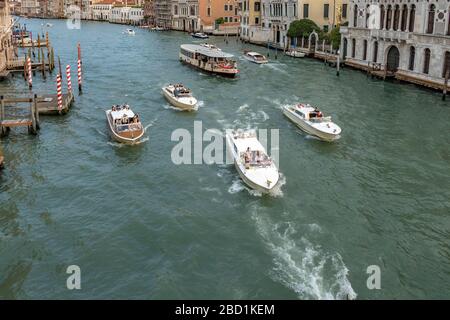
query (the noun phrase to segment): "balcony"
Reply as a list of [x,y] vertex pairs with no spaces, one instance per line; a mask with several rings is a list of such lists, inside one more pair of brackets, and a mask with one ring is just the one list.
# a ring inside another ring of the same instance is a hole
[[400,42],[404,41],[405,42],[411,39],[412,39],[412,34],[408,32],[389,30],[377,30],[374,29],[370,30],[370,36],[374,38],[381,39],[389,41],[396,41]]

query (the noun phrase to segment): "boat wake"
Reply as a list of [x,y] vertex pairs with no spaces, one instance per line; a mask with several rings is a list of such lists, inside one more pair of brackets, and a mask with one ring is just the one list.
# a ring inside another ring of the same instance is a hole
[[342,260],[341,256],[337,253],[331,253],[324,252],[320,246],[313,244],[295,230],[295,224],[292,222],[285,222],[275,223],[271,221],[270,216],[258,211],[254,205],[251,214],[251,218],[255,223],[258,234],[260,235],[269,251],[273,256],[273,261],[274,265],[270,272],[271,277],[276,281],[281,283],[295,292],[300,299],[323,299],[327,300],[342,299],[355,299],[356,295],[347,277],[348,271]]
[[279,67],[282,66],[286,66],[283,64],[270,62],[265,64],[264,64],[261,66],[269,68],[275,71],[285,74],[289,74],[288,71],[287,71]]
[[[228,193],[233,194],[235,194],[245,190],[246,191],[251,195],[257,197],[261,197],[265,194],[263,192],[256,190],[253,189],[247,186],[240,178],[237,178],[233,180],[231,185],[228,189]],[[284,175],[280,174],[280,180],[276,186],[268,193],[266,194],[272,197],[283,197],[283,193],[281,189],[281,188],[286,182]],[[217,174],[221,177],[224,175],[222,175]]]
[[144,132],[146,132],[149,127],[152,127],[157,120],[157,118],[154,119],[147,124],[144,128]]

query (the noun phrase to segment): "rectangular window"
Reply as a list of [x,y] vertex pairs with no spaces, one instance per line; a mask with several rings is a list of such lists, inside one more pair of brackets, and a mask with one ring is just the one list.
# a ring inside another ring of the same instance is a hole
[[303,7],[303,18],[308,18],[309,14],[309,4],[304,4]]
[[255,17],[255,24],[259,24],[259,18],[257,17]]
[[211,9],[209,6],[207,9],[207,16],[210,17],[211,15]]
[[347,17],[347,4],[343,4],[342,7],[342,18],[346,19]]
[[329,18],[329,4],[324,4],[324,18]]
[[259,12],[260,10],[260,2],[255,2],[254,5],[254,10],[255,12]]
[[228,5],[225,5],[224,8],[225,11],[228,11]]
[[229,5],[229,11],[233,11],[233,5]]

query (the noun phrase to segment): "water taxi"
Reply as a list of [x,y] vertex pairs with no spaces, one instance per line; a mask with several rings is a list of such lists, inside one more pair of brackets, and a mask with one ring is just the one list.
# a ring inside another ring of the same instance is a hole
[[105,111],[109,129],[111,137],[118,142],[128,144],[135,144],[139,143],[143,136],[145,131],[140,120],[138,115],[133,112],[128,105],[118,106],[120,105],[113,105],[111,109]]
[[170,84],[170,85],[163,87],[162,90],[164,97],[174,106],[182,110],[190,111],[197,110],[197,99],[192,96],[191,90],[186,87],[182,84]]
[[268,63],[268,61],[266,57],[256,52],[248,51],[244,51],[244,57],[248,60],[254,63],[259,64],[263,64]]
[[308,104],[298,104],[291,106],[282,106],[283,114],[298,126],[302,130],[311,135],[315,136],[324,141],[330,142],[339,139],[342,131],[340,127],[331,121],[331,117],[325,117],[319,109]]
[[209,38],[209,36],[207,34],[199,32],[195,33],[193,33],[190,35],[194,38],[205,39]]
[[135,31],[132,29],[127,29],[123,32],[126,34],[131,35],[135,35]]
[[305,57],[305,53],[299,51],[294,49],[289,49],[291,50],[288,50],[284,53],[288,56],[296,58],[301,58]]
[[279,180],[279,172],[274,162],[267,154],[265,149],[258,140],[254,131],[236,132],[227,133],[226,137],[227,149],[234,161],[235,166],[242,180],[251,188],[266,193],[271,191],[277,184]]
[[179,58],[181,62],[186,63],[203,70],[224,76],[234,77],[239,71],[236,62],[230,59],[234,56],[219,50],[199,45],[191,44],[181,44],[180,49]]

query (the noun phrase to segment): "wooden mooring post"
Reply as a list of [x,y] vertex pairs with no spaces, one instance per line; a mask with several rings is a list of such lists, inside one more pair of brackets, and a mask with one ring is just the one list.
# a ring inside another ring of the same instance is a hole
[[444,100],[445,102],[447,93],[448,81],[449,77],[450,69],[447,69],[445,75],[444,83],[443,87],[443,91],[442,100]]
[[338,53],[337,57],[336,70],[336,76],[339,76],[340,68],[340,56]]

